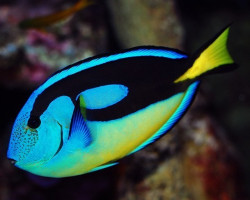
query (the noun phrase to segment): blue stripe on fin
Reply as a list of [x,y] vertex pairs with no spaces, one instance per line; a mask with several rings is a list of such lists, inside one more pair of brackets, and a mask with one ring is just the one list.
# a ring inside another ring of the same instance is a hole
[[69,140],[74,140],[73,144],[80,144],[82,148],[83,147],[86,147],[90,145],[92,141],[92,139],[90,131],[88,127],[87,126],[86,121],[81,112],[84,108],[81,108],[80,110],[80,100],[78,100],[75,107],[72,118],[71,122],[71,126],[69,136]]
[[113,105],[120,101],[126,97],[128,93],[128,89],[126,86],[118,84],[109,84],[111,85],[106,85],[93,88],[86,90],[80,94],[83,98],[87,109],[100,109],[105,108],[109,106]]
[[58,81],[84,70],[87,69],[109,62],[115,61],[120,59],[136,57],[148,56],[157,57],[163,57],[173,59],[178,59],[185,58],[188,56],[183,53],[183,54],[172,49],[162,48],[153,47],[149,46],[149,47],[145,46],[144,48],[143,46],[139,48],[130,49],[124,52],[119,53],[91,59],[89,59],[80,63],[79,62],[75,64],[75,65],[52,76],[43,84],[36,90],[35,91],[36,95],[37,95],[41,94],[44,90]]
[[116,163],[111,163],[103,165],[102,165],[91,170],[88,172],[92,172],[100,170],[106,168],[113,166],[118,164],[118,162],[114,162]]
[[172,128],[178,121],[183,115],[184,113],[190,105],[192,101],[193,100],[200,81],[196,81],[189,86],[181,103],[174,113],[169,119],[154,135],[139,146],[130,153],[127,155],[129,155],[138,151],[145,147],[156,140],[157,139]]

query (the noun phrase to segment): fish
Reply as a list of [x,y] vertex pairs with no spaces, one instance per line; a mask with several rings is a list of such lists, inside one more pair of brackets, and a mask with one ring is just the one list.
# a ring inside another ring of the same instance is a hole
[[30,28],[37,29],[43,29],[47,27],[52,25],[57,24],[66,20],[70,18],[73,14],[86,7],[94,3],[92,0],[80,0],[72,6],[64,10],[59,11],[48,15],[27,19],[22,20],[18,25],[21,29],[32,29]]
[[227,42],[230,26],[228,26],[207,42],[191,56],[179,50],[160,46],[140,46],[114,53],[97,55],[70,65],[56,72],[52,75],[32,93],[17,116],[12,129],[7,153],[7,157],[16,167],[41,176],[58,178],[75,176],[103,169],[118,164],[119,160],[144,148],[158,139],[170,130],[181,118],[190,106],[204,76],[234,69],[238,66],[233,60],[227,48]]

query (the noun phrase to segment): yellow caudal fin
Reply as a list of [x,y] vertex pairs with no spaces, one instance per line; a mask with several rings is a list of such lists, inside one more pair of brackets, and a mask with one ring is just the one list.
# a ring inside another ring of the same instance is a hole
[[194,61],[191,67],[182,75],[177,79],[174,81],[175,83],[187,80],[188,79],[195,79],[204,74],[221,66],[234,64],[234,62],[229,53],[226,45],[228,37],[229,29],[229,27],[228,27],[222,31],[217,38],[210,43],[209,43],[208,47],[205,47],[204,49],[198,56]]

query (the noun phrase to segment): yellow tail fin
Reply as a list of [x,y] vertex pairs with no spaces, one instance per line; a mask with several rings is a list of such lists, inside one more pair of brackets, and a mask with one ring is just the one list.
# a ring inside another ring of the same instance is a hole
[[229,27],[228,27],[203,51],[201,53],[195,60],[190,68],[182,75],[177,79],[173,82],[175,83],[183,81],[189,79],[194,79],[209,71],[214,69],[222,65],[231,64],[235,63],[229,54],[226,45],[229,31]]

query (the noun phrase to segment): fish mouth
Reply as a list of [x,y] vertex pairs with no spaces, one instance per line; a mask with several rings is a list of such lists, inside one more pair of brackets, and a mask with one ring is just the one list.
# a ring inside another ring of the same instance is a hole
[[15,165],[17,161],[13,159],[9,158],[8,159],[12,165]]

